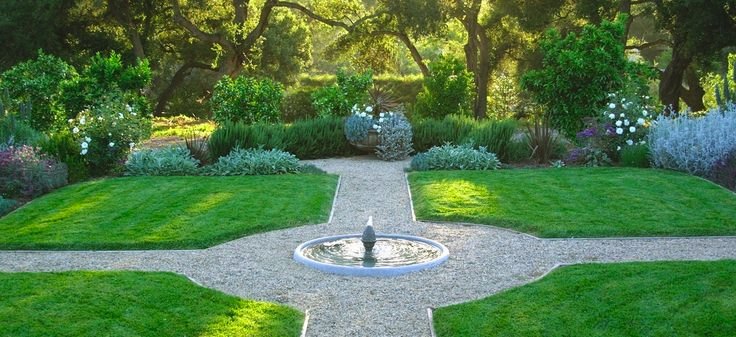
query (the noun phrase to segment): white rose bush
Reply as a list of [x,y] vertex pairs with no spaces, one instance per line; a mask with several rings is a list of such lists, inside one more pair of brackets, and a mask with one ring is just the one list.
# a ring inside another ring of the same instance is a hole
[[141,114],[133,107],[118,99],[109,99],[100,104],[79,112],[76,118],[68,120],[70,129],[75,140],[79,145],[79,150],[91,174],[95,176],[105,175],[117,166],[122,164],[130,151],[135,147],[138,142],[149,134],[151,129],[151,119]]

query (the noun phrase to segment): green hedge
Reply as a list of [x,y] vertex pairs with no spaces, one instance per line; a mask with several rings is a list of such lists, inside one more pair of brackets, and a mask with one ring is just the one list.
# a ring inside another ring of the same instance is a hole
[[[399,76],[387,75],[373,75],[373,83],[381,87],[390,89],[393,95],[400,102],[406,104],[414,104],[418,93],[422,90],[423,79],[421,75]],[[301,75],[298,80],[298,85],[302,88],[299,90],[309,90],[306,88],[318,88],[334,84],[337,78],[333,75]]]
[[435,146],[449,142],[455,144],[472,143],[475,147],[482,146],[486,147],[488,151],[495,153],[502,161],[507,162],[510,158],[509,149],[513,135],[517,127],[517,122],[513,120],[487,121],[477,121],[470,117],[458,116],[448,116],[442,119],[422,119],[413,123],[413,144],[416,152],[424,152]]
[[344,136],[343,127],[344,123],[341,117],[330,117],[326,118],[318,118],[298,121],[292,124],[261,124],[246,125],[242,123],[226,123],[213,132],[209,140],[209,151],[213,160],[226,155],[235,147],[248,148],[280,149],[296,155],[299,159],[311,159],[354,155],[359,153],[348,142]]

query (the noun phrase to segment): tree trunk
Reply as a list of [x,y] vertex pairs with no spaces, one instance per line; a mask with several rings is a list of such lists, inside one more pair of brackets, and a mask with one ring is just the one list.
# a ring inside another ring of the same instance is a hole
[[660,78],[659,93],[661,102],[665,107],[664,115],[668,115],[671,113],[677,113],[679,110],[679,100],[681,95],[684,73],[692,61],[692,57],[684,57],[677,53],[675,48],[673,52],[673,57],[671,61],[661,74]]
[[687,68],[684,74],[684,78],[687,88],[681,88],[681,98],[688,106],[693,111],[702,111],[706,110],[703,100],[705,93],[705,91],[700,84],[698,75],[697,74],[692,66]]
[[473,110],[475,118],[479,120],[487,118],[487,105],[488,85],[490,78],[491,67],[490,60],[490,40],[486,31],[481,29],[478,33],[479,41],[479,45],[478,66],[476,70],[475,83],[476,88],[475,93],[474,107]]
[[396,35],[400,39],[410,52],[412,58],[419,68],[422,74],[425,78],[430,76],[429,70],[417,48],[408,36],[404,33],[400,33]]

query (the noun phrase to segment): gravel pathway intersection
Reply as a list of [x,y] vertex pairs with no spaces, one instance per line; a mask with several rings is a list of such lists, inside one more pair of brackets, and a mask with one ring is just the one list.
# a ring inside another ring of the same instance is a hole
[[[331,222],[276,231],[250,236],[203,250],[171,251],[110,251],[88,252],[12,251],[0,252],[0,271],[128,270],[169,271],[184,274],[202,285],[242,297],[286,304],[311,313],[306,336],[431,336],[426,309],[480,298],[533,281],[561,264],[635,261],[736,259],[736,237],[624,239],[538,239],[527,235],[488,226],[460,224],[441,224],[413,221],[409,195],[403,170],[409,162],[384,162],[368,156],[339,159],[314,160],[310,163],[342,177]],[[450,249],[450,260],[437,268],[390,278],[354,277],[326,274],[294,262],[292,258],[293,249],[304,241],[324,236],[360,232],[368,217],[372,215],[378,232],[416,235],[439,241]]]

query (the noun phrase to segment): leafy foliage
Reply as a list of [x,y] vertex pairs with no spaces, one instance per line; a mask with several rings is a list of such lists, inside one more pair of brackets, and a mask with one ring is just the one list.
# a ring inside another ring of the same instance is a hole
[[302,88],[298,88],[287,91],[282,101],[281,110],[281,120],[286,123],[294,122],[300,120],[315,118],[318,115],[312,102],[312,98],[313,90]]
[[0,144],[11,145],[33,145],[43,138],[42,134],[33,128],[25,121],[21,118],[18,118],[16,113],[5,111],[1,102],[0,105]]
[[30,116],[20,116],[34,128],[40,131],[46,131],[63,124],[65,114],[57,101],[62,83],[75,78],[77,74],[74,68],[59,58],[39,51],[38,58],[17,64],[0,75],[0,93],[7,94],[8,98],[5,103],[7,108],[18,106],[22,104],[30,104]]
[[292,154],[276,149],[267,150],[261,149],[245,149],[235,148],[231,153],[226,156],[218,158],[218,161],[211,165],[203,168],[203,174],[207,175],[220,176],[247,175],[266,175],[290,173],[297,173],[300,169],[299,160]]
[[125,170],[127,175],[136,176],[166,176],[195,175],[197,172],[199,161],[193,158],[188,149],[177,146],[154,149],[146,149],[134,152],[130,154],[125,164]]
[[600,26],[586,25],[580,34],[570,33],[564,37],[556,30],[549,30],[540,43],[544,56],[542,69],[529,71],[522,77],[522,87],[531,92],[536,101],[546,106],[552,126],[561,130],[570,138],[583,127],[583,118],[594,116],[596,111],[602,110],[608,93],[619,91],[629,81],[643,84],[642,75],[648,73],[640,66],[625,59],[622,41],[623,34],[623,24],[604,21]]
[[469,144],[461,145],[454,145],[447,143],[441,146],[437,146],[433,147],[426,152],[417,154],[412,160],[411,165],[411,169],[416,171],[439,170],[494,170],[500,168],[500,162],[494,153],[489,152],[483,147],[476,149]]
[[417,97],[417,101],[415,109],[418,114],[425,117],[440,118],[453,114],[462,115],[470,112],[470,105],[472,101],[473,83],[473,79],[472,74],[468,72],[460,60],[448,57],[443,57],[430,64],[430,76],[425,78],[423,90]]
[[344,116],[350,112],[351,107],[363,104],[368,98],[368,90],[373,82],[372,77],[372,72],[368,71],[358,74],[354,74],[339,70],[337,73],[337,85],[323,87],[315,91],[312,95],[313,104],[318,115],[322,117],[331,116]]
[[0,195],[13,198],[17,197],[28,198],[32,198],[49,191],[67,184],[67,169],[65,165],[50,157],[41,153],[38,149],[26,145],[19,147],[12,146],[0,151]]
[[152,76],[151,70],[147,61],[143,60],[132,66],[124,66],[120,54],[113,52],[106,56],[98,53],[90,59],[90,63],[86,66],[79,76],[70,79],[61,83],[61,93],[58,98],[64,109],[67,118],[75,118],[79,112],[93,107],[106,99],[113,97],[119,98],[126,104],[131,106],[140,114],[150,116],[150,104],[141,92],[150,85]]
[[269,79],[257,79],[250,77],[240,76],[235,79],[224,77],[216,84],[210,102],[213,112],[213,118],[217,123],[234,122],[242,122],[249,124],[260,122],[277,122],[280,118],[280,107],[283,96],[283,89],[281,85]]
[[471,143],[477,146],[482,146],[495,153],[502,159],[510,158],[509,149],[517,124],[514,120],[504,120],[496,121],[492,120],[478,121],[470,117],[450,115],[440,119],[422,119],[413,123],[413,142],[415,150],[419,152],[427,151],[431,147],[438,146],[448,142],[458,144]]

